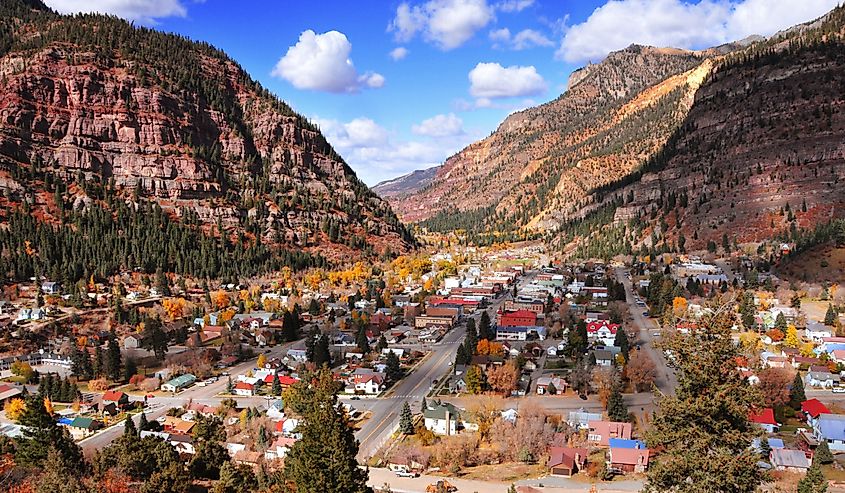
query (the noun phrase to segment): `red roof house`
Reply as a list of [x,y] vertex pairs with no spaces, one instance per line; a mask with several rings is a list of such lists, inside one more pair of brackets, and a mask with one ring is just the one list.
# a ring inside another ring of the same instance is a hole
[[775,419],[773,409],[771,408],[766,408],[757,413],[752,411],[749,416],[749,420],[754,423],[759,425],[770,433],[775,432],[780,425]]
[[801,407],[802,412],[809,418],[814,419],[818,418],[819,414],[830,414],[830,411],[822,402],[815,398],[813,398],[802,402]]

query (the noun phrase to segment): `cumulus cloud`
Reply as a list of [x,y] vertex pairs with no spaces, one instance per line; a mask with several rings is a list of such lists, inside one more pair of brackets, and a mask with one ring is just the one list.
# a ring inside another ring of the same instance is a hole
[[519,12],[529,7],[534,4],[534,0],[506,0],[496,4],[496,8],[504,12]]
[[[324,135],[364,182],[370,185],[405,174],[415,170],[427,168],[441,163],[448,157],[467,145],[478,136],[469,136],[463,129],[461,120],[453,115],[438,115],[413,127],[414,133],[422,137],[418,140],[406,140],[398,139],[384,128],[370,118],[362,117],[346,122],[330,119],[313,118],[313,121],[319,125]],[[448,134],[442,129],[451,125],[450,130],[455,130],[455,121],[457,119],[459,132]],[[433,122],[437,121],[446,122],[439,126]]]
[[502,28],[490,32],[489,37],[494,43],[494,48],[502,48],[506,47],[517,51],[526,49],[537,46],[544,47],[550,47],[556,44],[541,32],[531,29],[524,29],[513,36],[508,28]]
[[432,137],[439,137],[456,136],[464,134],[463,123],[462,119],[457,116],[453,113],[447,114],[440,114],[425,120],[418,124],[411,127],[414,134]]
[[409,51],[406,47],[397,47],[390,51],[389,55],[392,60],[397,61],[404,59],[408,55]]
[[488,5],[486,0],[430,0],[425,3],[413,6],[406,2],[399,5],[394,18],[387,29],[393,32],[397,40],[401,42],[408,42],[421,32],[423,38],[444,50],[450,50],[460,46],[473,37],[476,32],[485,27],[494,19],[494,9]]
[[498,63],[479,63],[468,74],[470,82],[470,94],[480,101],[512,97],[522,97],[543,94],[547,89],[547,83],[537,71],[534,66],[514,66],[504,67]]
[[296,88],[337,93],[351,93],[365,87],[378,88],[384,85],[385,80],[382,75],[372,72],[359,75],[350,58],[352,46],[344,34],[334,30],[319,35],[312,30],[306,30],[301,34],[297,43],[289,48],[284,56],[278,61],[271,74],[286,80]]
[[169,17],[183,17],[187,16],[187,10],[180,0],[87,0],[83,1],[77,0],[45,0],[47,5],[58,12],[65,14],[82,13],[100,13],[114,15],[125,19],[147,24],[155,24],[157,19]]
[[798,9],[795,0],[705,0],[695,3],[685,0],[611,0],[592,12],[585,22],[568,27],[555,57],[568,62],[581,62],[601,59],[611,51],[621,49],[633,43],[694,49],[709,47],[741,39],[753,34],[770,35],[780,30],[822,15],[837,5],[840,0],[802,0]]

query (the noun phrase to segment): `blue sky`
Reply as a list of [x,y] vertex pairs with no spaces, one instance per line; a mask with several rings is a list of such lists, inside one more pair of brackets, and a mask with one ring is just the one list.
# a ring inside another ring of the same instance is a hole
[[253,76],[304,115],[319,123],[325,134],[363,180],[370,185],[418,169],[436,165],[466,145],[491,133],[510,112],[554,99],[563,92],[570,72],[591,61],[598,62],[610,51],[635,43],[698,49],[757,34],[770,35],[780,29],[814,18],[833,8],[838,0],[553,0],[493,0],[321,1],[307,2],[204,0],[45,0],[59,12],[100,11],[211,43],[225,50]]

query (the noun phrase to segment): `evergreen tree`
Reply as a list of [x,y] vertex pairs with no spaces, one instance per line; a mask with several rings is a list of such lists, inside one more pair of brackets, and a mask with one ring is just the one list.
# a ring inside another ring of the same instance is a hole
[[455,358],[455,365],[467,365],[470,361],[470,356],[468,356],[466,347],[466,343],[462,343],[464,344],[459,344],[457,350]]
[[135,360],[131,358],[127,358],[125,364],[123,373],[124,381],[128,382],[133,376],[137,374],[138,370]]
[[124,424],[124,435],[132,435],[134,436],[139,434],[131,415],[127,414]]
[[195,453],[189,464],[191,475],[195,478],[217,479],[220,475],[220,468],[229,461],[228,451],[220,444],[226,440],[226,432],[219,417],[215,416],[208,417],[200,416],[197,420],[193,430]]
[[293,398],[308,403],[298,429],[303,437],[293,445],[285,460],[284,469],[286,477],[295,484],[297,493],[366,493],[371,491],[366,485],[368,473],[359,467],[356,458],[358,451],[358,444],[350,427],[345,413],[337,407],[336,387],[331,371],[323,368],[316,376],[316,383],[309,389],[303,385],[296,385],[290,388],[293,394],[301,394]]
[[623,327],[620,326],[617,330],[614,341],[614,346],[620,348],[620,352],[623,356],[626,363],[628,360],[630,348],[629,345],[629,341],[626,332]]
[[227,394],[232,394],[234,391],[234,385],[232,381],[231,376],[228,376],[227,384],[226,389]]
[[157,318],[152,317],[144,319],[144,330],[142,334],[142,348],[153,351],[158,361],[163,361],[168,349],[168,338],[165,332],[163,331],[161,321]]
[[826,493],[828,488],[828,483],[821,470],[819,463],[814,458],[813,462],[803,478],[800,479],[797,485],[797,493]]
[[106,358],[106,373],[111,380],[115,382],[119,382],[122,376],[121,367],[121,354],[120,349],[115,332],[112,330],[108,337],[108,344]]
[[823,465],[830,464],[833,462],[834,458],[829,448],[828,444],[826,440],[820,440],[814,454],[813,460]]
[[211,490],[211,493],[237,493],[255,491],[258,485],[255,475],[249,467],[241,464],[236,464],[230,461],[226,461],[220,469],[219,479]]
[[281,335],[283,341],[287,342],[296,341],[299,337],[299,329],[297,320],[295,320],[293,314],[289,311],[285,311],[283,315],[283,325]]
[[779,312],[776,318],[775,323],[775,327],[785,333],[787,328],[787,322],[783,313],[784,312]]
[[394,382],[398,381],[402,377],[403,373],[401,368],[399,359],[395,352],[389,351],[385,358],[386,372],[388,379]]
[[383,333],[379,338],[377,343],[376,350],[380,353],[385,349],[388,347],[388,343]]
[[94,358],[92,364],[92,372],[94,377],[98,378],[104,375],[104,356],[101,345],[97,345],[95,349],[95,353]]
[[752,440],[761,433],[748,418],[751,408],[760,405],[757,392],[747,384],[738,371],[714,371],[714,369],[734,368],[738,350],[731,337],[731,328],[735,323],[732,307],[716,307],[713,313],[702,318],[700,325],[705,329],[686,334],[681,334],[663,343],[662,349],[672,352],[678,383],[675,394],[660,396],[650,431],[645,432],[648,447],[664,449],[660,461],[650,465],[644,492],[649,493],[671,491],[679,493],[701,492],[704,484],[709,491],[741,493],[754,493],[763,480],[763,474],[757,465],[758,456],[751,448]]
[[481,315],[478,328],[478,338],[480,339],[495,340],[495,333],[491,327],[491,321],[487,310],[483,310]]
[[81,473],[85,470],[79,467],[79,464],[70,463],[57,449],[50,447],[42,469],[43,474],[35,480],[35,487],[34,491],[37,493],[50,493],[54,492],[69,493],[89,493],[89,489],[85,485],[80,477]]
[[828,326],[833,326],[835,323],[837,317],[837,313],[833,308],[832,304],[829,304],[826,312],[824,320],[824,324]]
[[610,420],[618,422],[627,422],[629,419],[629,414],[628,409],[624,402],[619,383],[614,384],[607,402],[607,412]]
[[61,456],[66,461],[73,464],[84,464],[82,453],[65,428],[57,426],[55,421],[45,407],[43,399],[36,396],[28,400],[26,408],[19,421],[22,426],[22,437],[18,439],[15,454],[15,458],[18,465],[38,467],[42,465],[46,459],[50,448],[54,448]]
[[314,349],[314,357],[313,362],[318,367],[326,366],[331,367],[332,365],[332,360],[329,345],[328,337],[325,335],[320,335],[317,339]]
[[274,374],[274,376],[271,388],[271,394],[274,396],[280,396],[282,393],[282,389],[280,381],[278,376]]
[[801,377],[800,372],[796,372],[790,391],[790,399],[792,406],[796,409],[800,409],[801,403],[805,401],[806,398],[803,379]]
[[415,432],[413,424],[413,420],[409,404],[405,400],[400,416],[400,423],[399,427],[401,432],[406,435],[411,435]]
[[362,353],[367,354],[369,353],[371,349],[366,331],[365,326],[361,325],[358,330],[356,338],[356,344],[358,348]]
[[149,428],[149,423],[147,418],[145,412],[142,412],[140,415],[139,422],[138,431],[147,431]]

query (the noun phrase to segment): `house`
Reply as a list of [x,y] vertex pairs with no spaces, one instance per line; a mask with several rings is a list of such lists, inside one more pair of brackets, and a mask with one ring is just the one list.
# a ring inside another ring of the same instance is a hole
[[812,387],[831,388],[839,382],[839,376],[823,371],[808,371],[805,377],[806,384]]
[[461,413],[453,404],[436,402],[428,405],[423,411],[424,422],[425,428],[436,434],[449,436],[456,434],[461,424]]
[[74,440],[81,440],[94,434],[99,427],[99,422],[92,418],[84,417],[75,417],[67,426]]
[[841,452],[845,452],[845,415],[823,413],[819,415],[813,427],[813,435],[819,442],[823,440],[827,442],[831,451]]
[[775,470],[780,471],[784,471],[804,473],[810,468],[811,462],[804,451],[782,448],[773,448],[770,452],[770,461]]
[[297,440],[291,437],[277,437],[265,452],[264,456],[266,460],[283,459],[287,454]]
[[821,414],[831,414],[827,407],[816,398],[812,398],[801,403],[801,410],[808,424],[812,426]]
[[551,377],[541,377],[537,379],[537,394],[544,395],[548,394],[555,395],[563,394],[567,387],[566,381],[562,378],[555,376]]
[[0,406],[3,406],[8,401],[22,394],[22,389],[10,385],[4,384],[0,384]]
[[577,430],[588,429],[590,421],[601,421],[603,416],[599,413],[593,413],[587,412],[582,408],[578,411],[573,411],[569,412],[567,422],[571,427]]
[[549,454],[550,456],[547,465],[551,475],[556,476],[570,477],[580,471],[586,466],[588,455],[588,450],[581,448],[557,447],[549,447]]
[[776,433],[781,425],[775,420],[774,413],[772,408],[764,408],[759,413],[751,412],[748,419],[762,428],[768,433]]
[[138,349],[140,346],[140,338],[133,335],[129,335],[123,338],[123,346],[124,350]]
[[630,440],[632,432],[632,427],[631,423],[616,422],[610,421],[588,421],[588,440],[596,443],[601,446],[609,446],[609,439],[623,439]]
[[234,386],[234,393],[239,396],[243,396],[250,397],[254,395],[256,390],[255,384],[242,381],[238,381]]
[[507,341],[509,340],[524,341],[531,339],[545,340],[547,333],[546,327],[535,325],[529,326],[496,326],[496,341]]
[[816,343],[820,342],[824,339],[833,337],[834,333],[833,328],[816,321],[807,321],[804,336],[811,341]]
[[623,472],[627,472],[644,473],[648,467],[650,452],[648,448],[634,448],[612,447],[609,450],[609,460],[611,469]]
[[537,312],[526,310],[519,310],[517,311],[501,313],[498,317],[498,325],[502,327],[524,327],[537,325]]
[[54,295],[61,294],[61,287],[59,283],[55,282],[48,282],[50,281],[42,283],[41,287],[41,291],[45,294],[50,295]]
[[123,392],[117,391],[108,391],[103,394],[102,400],[102,404],[105,406],[113,403],[116,407],[121,408],[125,406],[129,403],[129,396]]
[[184,389],[192,385],[196,381],[196,377],[191,374],[184,374],[168,381],[161,386],[161,390],[167,392],[171,392],[175,393]]
[[269,406],[267,412],[267,417],[274,420],[279,419],[283,419],[285,416],[284,407],[284,403],[282,399],[275,399]]
[[192,455],[196,452],[193,441],[193,436],[188,434],[172,434],[168,436],[167,440],[176,450],[181,455]]
[[593,351],[593,354],[595,358],[597,365],[607,367],[612,365],[615,359],[613,352],[606,349],[598,349]]
[[614,324],[604,320],[594,320],[596,321],[589,322],[587,326],[587,334],[589,339],[599,341],[605,345],[612,345],[615,339],[616,333],[620,328],[619,324]]
[[291,359],[298,362],[307,362],[307,353],[306,349],[296,349],[292,348],[287,351],[287,356]]
[[385,375],[375,372],[371,374],[359,375],[355,375],[354,388],[356,393],[363,393],[369,395],[376,395],[384,389]]

